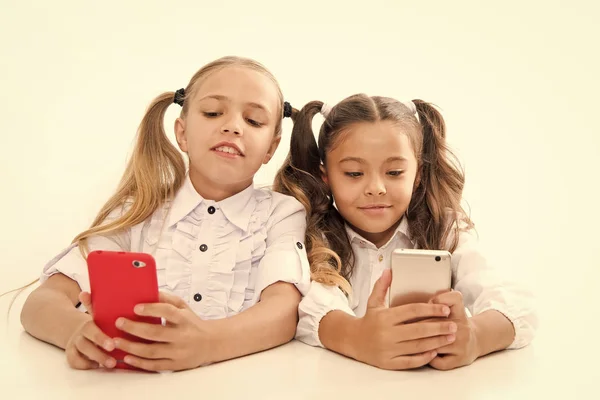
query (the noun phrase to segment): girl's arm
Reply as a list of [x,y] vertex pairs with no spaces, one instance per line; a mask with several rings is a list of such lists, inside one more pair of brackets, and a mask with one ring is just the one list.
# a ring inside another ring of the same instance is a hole
[[[300,304],[300,320],[296,337],[303,342],[316,346],[321,346],[354,359],[385,369],[401,370],[420,367],[430,362],[437,355],[434,350],[452,342],[456,327],[455,323],[445,320],[451,311],[447,306],[440,304],[412,304],[390,308],[385,307],[386,294],[391,282],[391,270],[385,270],[381,277],[375,284],[368,302],[365,317],[357,318],[350,308],[344,295],[337,287],[327,286],[317,282],[312,282],[310,290]],[[414,319],[437,318],[431,321],[411,323]]]
[[21,322],[25,330],[36,338],[59,347],[65,349],[70,338],[80,326],[91,319],[89,315],[78,310],[74,307],[78,302],[78,296],[80,292],[79,284],[62,274],[55,274],[32,292],[28,297],[21,312]]
[[[429,364],[438,369],[447,370],[470,364],[478,358],[493,352],[507,349],[514,349],[526,346],[533,338],[537,324],[537,318],[533,303],[533,297],[531,293],[508,280],[502,279],[501,274],[493,269],[478,248],[477,239],[473,230],[464,230],[459,233],[458,244],[452,256],[453,277],[454,283],[453,291],[440,294],[431,299],[433,303],[449,305],[452,311],[449,317],[458,327],[455,343],[436,349],[439,355]],[[472,318],[467,315],[465,306],[470,311]]]
[[301,295],[293,284],[282,282],[277,282],[266,288],[263,292],[259,303],[245,311],[230,318],[208,321],[217,334],[215,338],[214,349],[211,362],[221,361],[242,356],[269,349],[288,342],[294,338],[297,321],[297,310]]
[[500,350],[505,349],[513,343],[515,336],[515,331],[513,325],[510,320],[501,313],[495,310],[489,310],[472,317],[474,326],[475,336],[477,337],[478,349],[478,357],[486,355]]
[[[81,312],[74,307],[80,292],[79,285],[74,281],[62,274],[57,273],[48,278],[42,285],[30,294],[21,312],[21,322],[26,331],[34,337],[64,349],[69,364],[72,368],[81,369],[89,369],[101,366],[111,368],[116,366],[116,361],[105,352],[114,349],[114,342],[96,326],[91,315]],[[81,297],[83,301],[89,301],[89,298]]]
[[[263,291],[263,297],[257,305],[233,317],[219,320],[200,320],[183,300],[163,293],[161,297],[162,303],[144,305],[135,312],[141,315],[165,318],[168,323],[166,327],[149,325],[124,319],[120,328],[131,334],[157,343],[146,344],[117,339],[117,347],[132,355],[125,357],[125,362],[142,369],[156,371],[187,369],[268,349],[288,341],[293,337],[296,320],[296,309],[300,296],[294,287],[285,283],[275,283]],[[405,369],[425,365],[437,355],[432,350],[447,344],[456,325],[449,321],[437,321],[409,324],[405,322],[419,318],[436,317],[444,319],[451,312],[447,306],[439,304],[414,304],[388,309],[382,306],[391,277],[389,271],[378,282],[370,301],[370,308],[364,318],[346,317],[339,311],[330,312],[324,319],[322,332],[333,344],[348,339],[349,345],[346,350],[332,346],[340,352],[361,361],[387,369]]]
[[452,343],[437,349],[439,356],[432,360],[430,365],[435,368],[443,370],[451,369],[471,364],[478,358],[493,352],[507,348],[514,340],[514,329],[510,320],[501,313],[491,309],[469,318],[466,312],[461,292],[455,291],[441,293],[432,299],[432,303],[448,305],[451,309],[449,319],[457,324],[456,340]]
[[123,339],[115,339],[116,347],[128,353],[124,361],[132,366],[150,371],[175,371],[189,369],[266,350],[288,342],[293,338],[297,319],[297,307],[301,295],[293,284],[276,282],[264,290],[259,303],[245,311],[228,318],[212,320],[202,320],[194,313],[186,302],[178,297],[160,292],[160,303],[146,304],[136,308],[135,312],[139,315],[164,318],[167,322],[166,326],[158,326],[122,319],[122,325],[117,320],[117,327],[132,335],[149,340],[154,343],[138,343]]
[[[483,346],[482,350],[483,355],[497,350],[521,348],[529,344],[535,335],[538,323],[533,294],[525,288],[503,277],[501,271],[494,269],[478,247],[478,240],[473,230],[460,232],[458,245],[452,256],[454,289],[462,294],[462,300],[472,316],[472,321],[478,325],[478,340]],[[507,322],[513,326],[508,330]]]
[[[52,260],[45,267],[41,278],[42,284],[29,295],[23,307],[21,314],[21,321],[24,328],[31,335],[41,340],[65,349],[69,339],[74,332],[86,322],[93,320],[90,315],[83,312],[88,310],[75,308],[82,290],[89,292],[89,280],[86,262],[77,246],[71,245]],[[124,239],[129,240],[126,234],[110,238],[101,236],[93,237],[88,240],[90,251],[100,249],[104,250],[123,251],[125,247]],[[101,337],[106,338],[103,333]]]
[[[98,347],[110,352],[114,347],[112,341],[94,324],[90,309],[82,307],[76,308],[82,289],[89,292],[89,281],[86,261],[77,246],[73,244],[60,253],[45,266],[41,278],[42,284],[29,295],[21,312],[21,322],[25,330],[34,337],[66,350],[67,361],[71,367],[79,369],[93,368],[102,365],[108,367],[114,366],[116,362]],[[89,250],[104,250],[121,251],[130,248],[130,230],[111,236],[96,236],[88,239]],[[116,218],[123,210],[117,209],[107,217],[107,221]]]

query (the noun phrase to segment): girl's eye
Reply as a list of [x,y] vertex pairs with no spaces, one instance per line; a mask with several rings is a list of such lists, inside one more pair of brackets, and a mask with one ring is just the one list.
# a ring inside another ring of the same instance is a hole
[[399,176],[404,172],[401,170],[397,170],[395,171],[389,171],[388,174],[395,177]]
[[345,172],[345,175],[351,177],[351,178],[355,178],[359,177],[363,175],[361,172]]
[[261,127],[263,124],[259,122],[252,119],[247,119],[247,122],[251,125],[255,127]]
[[218,117],[220,113],[216,112],[205,112],[203,113],[205,117],[211,118]]

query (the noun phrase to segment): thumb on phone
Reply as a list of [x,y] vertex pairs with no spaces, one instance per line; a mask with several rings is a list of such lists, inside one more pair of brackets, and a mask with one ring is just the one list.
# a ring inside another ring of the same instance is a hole
[[89,315],[93,317],[93,312],[92,308],[91,295],[89,292],[84,292],[82,291],[79,295],[79,300],[85,308],[87,311]]
[[391,269],[384,269],[384,270],[381,276],[375,283],[373,289],[369,298],[367,308],[385,307],[386,303],[386,296],[392,280],[392,274]]

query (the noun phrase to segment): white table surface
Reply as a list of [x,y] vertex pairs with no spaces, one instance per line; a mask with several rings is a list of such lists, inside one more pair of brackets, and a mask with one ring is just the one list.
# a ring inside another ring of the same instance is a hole
[[189,371],[163,374],[103,370],[77,371],[69,368],[62,350],[38,341],[23,331],[18,319],[22,299],[16,303],[8,322],[5,316],[8,302],[4,298],[0,303],[1,348],[0,369],[1,374],[0,399],[75,399],[79,400],[106,399],[330,399],[525,399],[540,395],[544,398],[599,399],[600,359],[597,355],[598,339],[587,342],[579,336],[556,332],[551,325],[541,330],[533,344],[521,350],[500,352],[478,360],[470,366],[450,371],[439,371],[429,368],[410,371],[385,371],[357,362],[323,349],[313,348],[296,341],[265,352]]

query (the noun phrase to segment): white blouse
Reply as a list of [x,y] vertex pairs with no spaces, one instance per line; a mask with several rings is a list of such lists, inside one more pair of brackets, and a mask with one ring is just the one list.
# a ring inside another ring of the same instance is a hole
[[[501,278],[477,248],[477,238],[473,230],[460,232],[458,245],[452,256],[452,273],[453,289],[462,293],[465,307],[471,315],[476,315],[488,310],[497,310],[506,316],[513,324],[516,335],[509,348],[514,349],[526,346],[533,338],[537,325],[537,317],[533,304],[533,297],[531,293],[513,283]],[[415,244],[410,238],[407,221],[404,217],[391,239],[379,249],[347,226],[346,229],[355,258],[355,269],[350,281],[352,292],[350,299],[346,297],[340,289],[313,281],[308,293],[302,300],[299,307],[300,318],[297,330],[296,338],[313,346],[323,346],[319,338],[318,331],[320,321],[328,313],[334,310],[340,310],[354,316],[361,317],[365,315],[368,299],[375,284],[385,268],[390,268],[392,252],[397,248],[416,248]]]
[[[188,175],[173,201],[164,205],[145,221],[120,234],[109,236],[95,236],[88,240],[90,250],[123,251],[151,253],[156,261],[159,290],[179,296],[187,302],[197,315],[204,319],[216,319],[232,316],[258,303],[262,290],[279,281],[293,283],[303,295],[310,287],[310,271],[304,244],[306,214],[302,204],[292,197],[264,189],[255,189],[252,185],[234,196],[217,202],[202,198],[193,187]],[[41,277],[42,281],[59,272],[76,281],[83,291],[90,291],[86,262],[75,243],[64,250],[45,266]],[[119,208],[108,217],[107,221],[118,217],[124,211]]]

